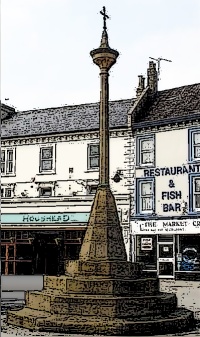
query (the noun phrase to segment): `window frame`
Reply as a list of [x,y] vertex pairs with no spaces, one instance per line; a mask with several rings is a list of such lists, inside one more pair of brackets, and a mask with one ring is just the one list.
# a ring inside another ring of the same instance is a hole
[[[40,186],[39,189],[39,197],[42,198],[48,198],[53,197],[53,187],[51,186]],[[42,195],[41,192],[42,189],[51,189],[51,195]]]
[[[87,170],[91,171],[95,171],[99,170],[100,162],[100,144],[98,143],[90,143],[89,145],[88,143],[87,150]],[[90,165],[90,161],[91,157],[98,157],[99,159],[99,161],[98,166],[93,167]],[[90,152],[91,146],[98,146],[99,151],[98,155],[91,155]]]
[[[200,156],[196,158],[195,157],[194,155],[195,153],[194,147],[195,149],[194,140],[194,135],[198,133],[200,134],[200,128],[196,128],[194,129],[189,129],[188,132],[188,146],[189,144],[188,153],[188,157],[189,163],[194,162],[199,162],[200,160]],[[200,148],[200,144],[199,142],[199,146]]]
[[[2,147],[1,150],[1,155],[3,151],[5,154],[5,160],[3,162],[5,168],[5,172],[1,172],[1,176],[3,177],[10,176],[15,176],[16,172],[16,148],[14,147]],[[8,167],[9,162],[12,162],[13,166],[12,168],[12,172],[8,172]],[[12,151],[12,160],[8,160],[8,155],[9,151]],[[2,165],[2,159],[1,161],[1,167]]]
[[[135,194],[136,194],[135,198],[136,202],[136,213],[137,217],[139,215],[143,216],[152,215],[154,212],[155,214],[155,178],[136,178],[136,189]],[[151,196],[152,200],[152,209],[143,211],[142,209],[142,205],[141,190],[142,183],[151,183],[152,187],[152,192]]]
[[[154,134],[152,135],[140,135],[136,136],[136,165],[140,167],[146,167],[151,166],[149,167],[155,166],[155,136]],[[150,140],[152,139],[153,141],[153,150],[151,151],[145,151],[148,152],[153,152],[153,161],[150,163],[142,163],[142,158],[141,143],[146,140]]]
[[[39,174],[51,174],[56,173],[56,144],[48,143],[50,144],[43,144],[40,146],[39,153]],[[42,169],[42,161],[46,160],[44,159],[42,159],[42,150],[46,149],[50,149],[48,148],[52,148],[52,158],[50,159],[46,159],[52,161],[52,168],[46,170]]]
[[[191,174],[189,178],[189,211],[190,215],[192,212],[193,214],[200,213],[200,207],[198,208],[195,207],[195,193],[196,195],[195,190],[195,180],[199,179],[200,181],[200,174]],[[198,193],[200,196],[200,190],[199,193]]]
[[[8,187],[7,185],[1,185],[1,199],[9,199],[13,198],[14,194],[13,189],[12,187]],[[6,190],[8,190],[12,193],[11,194],[10,196],[6,196]],[[3,190],[3,194],[2,196],[2,192]]]

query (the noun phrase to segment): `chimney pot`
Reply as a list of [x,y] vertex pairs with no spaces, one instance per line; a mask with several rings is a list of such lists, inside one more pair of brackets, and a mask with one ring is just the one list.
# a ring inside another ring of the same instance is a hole
[[147,84],[150,88],[153,94],[155,94],[157,92],[158,86],[158,77],[156,68],[156,64],[152,61],[149,61],[149,68],[147,70]]
[[138,87],[136,91],[137,98],[138,97],[139,97],[145,88],[145,79],[143,75],[138,75],[139,80]]

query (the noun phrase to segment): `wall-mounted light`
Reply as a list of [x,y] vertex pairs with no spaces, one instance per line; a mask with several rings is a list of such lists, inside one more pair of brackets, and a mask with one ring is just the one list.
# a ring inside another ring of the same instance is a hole
[[121,170],[117,170],[117,171],[114,176],[115,177],[111,178],[115,183],[117,183],[121,181],[122,180],[122,176],[123,174]]

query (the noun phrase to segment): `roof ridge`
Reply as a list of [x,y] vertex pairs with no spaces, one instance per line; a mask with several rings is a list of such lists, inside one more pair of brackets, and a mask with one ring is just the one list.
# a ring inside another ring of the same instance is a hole
[[189,84],[191,85],[185,85],[177,87],[175,87],[171,88],[158,91],[158,93],[159,93],[172,90],[186,87],[190,87],[198,85],[200,85],[200,81],[199,83]]
[[[56,107],[40,108],[36,108],[28,110],[23,110],[15,111],[18,113],[23,113],[30,112],[41,111],[50,110],[66,108],[72,108],[84,106],[95,106],[99,104],[100,104],[100,100],[99,102],[86,103],[76,104],[64,105]],[[120,102],[129,102],[135,99],[136,98],[129,98],[125,99],[113,100],[109,101],[109,104]]]

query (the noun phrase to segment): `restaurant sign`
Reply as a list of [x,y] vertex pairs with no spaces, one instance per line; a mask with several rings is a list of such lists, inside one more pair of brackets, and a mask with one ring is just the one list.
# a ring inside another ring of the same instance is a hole
[[200,219],[186,219],[184,220],[155,220],[139,221],[141,220],[132,221],[132,234],[169,234],[167,233],[174,234],[200,234]]
[[27,214],[23,213],[13,214],[12,213],[8,214],[1,214],[1,224],[34,224],[38,223],[43,224],[55,224],[76,223],[87,223],[89,219],[89,213],[77,212],[73,212],[69,213],[33,213]]

